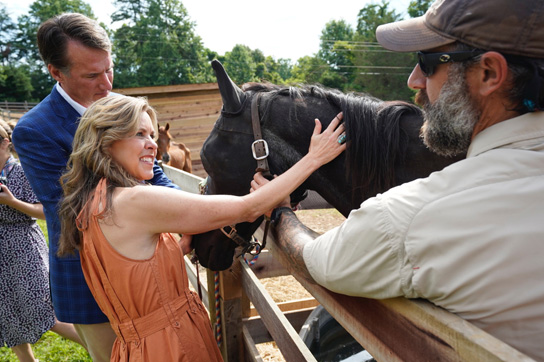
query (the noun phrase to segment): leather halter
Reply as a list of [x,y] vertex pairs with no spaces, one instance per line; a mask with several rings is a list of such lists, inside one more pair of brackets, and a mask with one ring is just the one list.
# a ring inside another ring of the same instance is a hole
[[[255,141],[252,143],[251,148],[254,159],[257,161],[257,165],[256,172],[261,172],[265,176],[271,176],[267,158],[269,155],[269,150],[267,142],[263,139],[260,124],[259,105],[260,93],[257,92],[251,103],[251,115],[253,132]],[[269,229],[270,219],[265,217],[266,221],[262,244],[260,244],[252,238],[249,242],[238,234],[234,224],[232,225],[221,228],[222,233],[237,244],[237,245],[242,247],[242,251],[238,256],[248,253],[254,255],[258,255],[265,248],[268,231]]]

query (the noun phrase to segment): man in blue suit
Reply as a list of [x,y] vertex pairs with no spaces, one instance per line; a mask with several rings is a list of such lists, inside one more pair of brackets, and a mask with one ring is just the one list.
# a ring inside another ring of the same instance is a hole
[[[110,326],[106,317],[100,310],[88,288],[81,269],[79,255],[60,258],[56,256],[61,225],[57,212],[57,205],[62,195],[59,179],[65,168],[72,149],[72,141],[81,115],[94,101],[110,95],[113,79],[113,63],[111,59],[111,43],[105,31],[94,21],[80,14],[66,13],[49,19],[40,26],[37,36],[40,54],[53,78],[58,82],[46,98],[20,119],[13,132],[12,140],[28,180],[44,207],[49,235],[51,292],[56,315],[60,321],[73,323],[94,361],[109,361],[111,350],[116,334]],[[175,187],[155,163],[155,175],[151,182],[157,185]]]

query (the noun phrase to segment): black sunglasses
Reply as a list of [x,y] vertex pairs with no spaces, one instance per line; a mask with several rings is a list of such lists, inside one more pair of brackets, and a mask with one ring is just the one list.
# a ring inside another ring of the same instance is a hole
[[430,53],[418,51],[417,53],[418,57],[418,64],[424,75],[424,76],[429,77],[434,73],[437,66],[443,64],[450,62],[459,62],[468,60],[478,56],[486,52],[485,51],[479,50],[473,50],[469,51],[445,52]]

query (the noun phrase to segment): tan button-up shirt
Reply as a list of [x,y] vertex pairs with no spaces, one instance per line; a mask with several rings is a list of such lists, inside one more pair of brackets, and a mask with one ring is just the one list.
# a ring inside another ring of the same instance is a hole
[[309,272],[318,283],[335,292],[378,299],[402,296],[409,298],[424,298],[462,317],[533,358],[544,361],[544,113],[537,112],[501,122],[479,133],[472,142],[467,158],[429,176],[397,187],[364,202],[358,210],[354,210],[340,227],[331,230],[304,246],[304,259]]

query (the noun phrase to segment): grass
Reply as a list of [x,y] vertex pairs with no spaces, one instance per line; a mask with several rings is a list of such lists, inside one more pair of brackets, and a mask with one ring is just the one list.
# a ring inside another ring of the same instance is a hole
[[[41,361],[54,362],[92,362],[91,358],[83,347],[76,343],[63,338],[56,334],[48,330],[36,344],[32,345],[32,347],[35,358]],[[18,362],[17,358],[10,348],[4,347],[0,347],[0,361],[5,362]]]
[[[92,360],[85,349],[78,344],[62,337],[53,332],[47,331],[37,343],[32,346],[35,358],[41,361],[54,362],[92,362]],[[0,347],[0,361],[5,362],[18,362],[17,358],[10,348],[4,347]],[[38,223],[44,233],[46,240],[48,240],[47,228],[44,220],[38,220]]]

